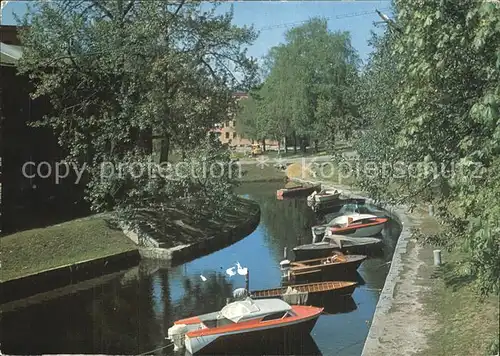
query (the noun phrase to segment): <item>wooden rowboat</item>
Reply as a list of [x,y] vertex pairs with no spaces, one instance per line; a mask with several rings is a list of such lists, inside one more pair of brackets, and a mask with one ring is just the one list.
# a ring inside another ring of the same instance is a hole
[[252,299],[275,298],[282,298],[289,286],[300,293],[316,294],[323,293],[332,293],[339,296],[351,295],[356,287],[357,283],[348,281],[324,281],[326,282],[309,283],[305,284],[291,285],[278,288],[252,291],[250,294]]
[[368,257],[364,255],[344,255],[337,251],[333,256],[313,259],[308,260],[291,262],[289,272],[290,277],[292,280],[307,279],[310,283],[317,278],[331,278],[333,275],[337,277],[348,276],[354,276],[358,267]]

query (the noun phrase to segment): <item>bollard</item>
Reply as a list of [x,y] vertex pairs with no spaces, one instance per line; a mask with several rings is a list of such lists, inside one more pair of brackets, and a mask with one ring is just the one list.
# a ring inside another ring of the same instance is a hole
[[247,274],[245,276],[245,287],[248,292],[249,293],[250,293],[249,284],[249,272],[250,274],[249,270],[247,270]]
[[436,266],[440,266],[441,264],[441,250],[435,250],[433,251],[434,257],[434,265]]
[[434,216],[434,207],[433,205],[429,205],[428,210],[429,217],[430,216]]

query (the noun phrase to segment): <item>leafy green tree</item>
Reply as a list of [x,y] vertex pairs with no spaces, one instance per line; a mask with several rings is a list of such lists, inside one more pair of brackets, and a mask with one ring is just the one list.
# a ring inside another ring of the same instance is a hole
[[289,135],[302,141],[306,138],[332,143],[337,132],[349,132],[356,127],[357,110],[354,104],[354,89],[357,82],[358,58],[350,43],[349,33],[333,32],[328,31],[326,20],[313,19],[303,25],[292,29],[286,33],[285,44],[272,48],[266,58],[267,74],[261,91],[263,99],[259,108],[263,119],[270,123],[269,130],[277,136],[285,136]]
[[[223,120],[234,103],[232,92],[237,87],[253,85],[256,72],[255,61],[247,57],[243,48],[257,38],[252,28],[240,28],[232,24],[232,11],[220,15],[216,13],[216,5],[206,11],[196,2],[175,3],[155,1],[116,0],[104,1],[65,1],[40,3],[24,18],[24,24],[28,26],[22,35],[24,53],[19,68],[21,73],[29,74],[35,85],[33,97],[47,96],[53,105],[53,114],[38,124],[52,127],[59,136],[59,143],[68,150],[68,160],[87,165],[89,174],[88,197],[95,210],[113,209],[116,203],[143,206],[146,202],[140,200],[148,195],[181,199],[176,185],[168,181],[158,185],[170,191],[157,192],[158,186],[152,183],[144,185],[141,179],[124,181],[107,181],[102,179],[101,166],[107,162],[129,164],[134,160],[143,165],[148,159],[160,163],[167,160],[171,144],[193,152],[213,125]],[[211,186],[199,181],[199,189],[206,193],[204,199],[212,199]],[[167,204],[166,200],[157,199],[154,204]],[[135,190],[152,189],[139,195]],[[240,81],[235,76],[235,71],[240,73]]]
[[[361,110],[370,126],[358,151],[362,160],[389,164],[390,174],[383,176],[380,169],[372,180],[364,179],[367,188],[381,196],[388,196],[406,203],[428,202],[436,205],[438,214],[445,228],[439,235],[428,237],[429,240],[453,249],[467,252],[461,272],[473,275],[483,294],[499,291],[500,261],[500,226],[498,218],[498,181],[500,145],[500,51],[500,8],[496,3],[444,0],[439,2],[395,2],[395,12],[400,33],[388,31],[384,36],[375,39],[375,52],[362,79]],[[393,166],[394,162],[402,164],[403,174],[399,176]],[[408,172],[409,165],[418,167],[415,175]]]

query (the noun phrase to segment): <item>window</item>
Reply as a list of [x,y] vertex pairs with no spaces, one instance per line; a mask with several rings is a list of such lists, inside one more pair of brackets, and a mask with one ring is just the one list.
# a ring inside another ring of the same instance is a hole
[[228,139],[229,139],[229,132],[226,132],[225,134],[225,138]]
[[232,122],[232,126],[235,127],[236,123],[234,119]]
[[237,138],[237,133],[235,132],[233,132],[233,139]]

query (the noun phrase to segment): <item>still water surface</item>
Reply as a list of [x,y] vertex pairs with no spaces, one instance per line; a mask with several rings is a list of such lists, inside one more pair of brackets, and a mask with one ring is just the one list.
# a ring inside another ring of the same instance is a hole
[[[25,305],[17,303],[3,310],[1,317],[1,350],[8,354],[62,353],[137,354],[145,353],[168,344],[166,338],[168,329],[176,319],[219,310],[235,288],[245,287],[244,277],[239,275],[229,277],[224,271],[238,261],[250,270],[250,289],[276,288],[280,283],[279,261],[283,259],[284,246],[290,250],[298,244],[311,242],[310,226],[323,222],[306,205],[304,200],[289,200],[279,201],[275,199],[276,184],[267,183],[262,184],[247,184],[239,188],[239,193],[258,201],[262,212],[260,224],[253,233],[233,245],[204,257],[170,269],[154,263],[141,262],[138,267],[80,286],[71,287],[72,292],[57,296],[50,296],[41,301],[35,299]],[[309,338],[292,349],[262,350],[262,353],[278,353],[312,355],[360,355],[381,289],[388,271],[393,249],[400,231],[396,223],[391,222],[384,231],[385,247],[383,256],[366,260],[358,270],[360,284],[351,297],[326,308],[329,313],[320,317]],[[157,352],[157,354],[174,354],[170,347]],[[201,279],[200,274],[207,278],[204,283]]]

